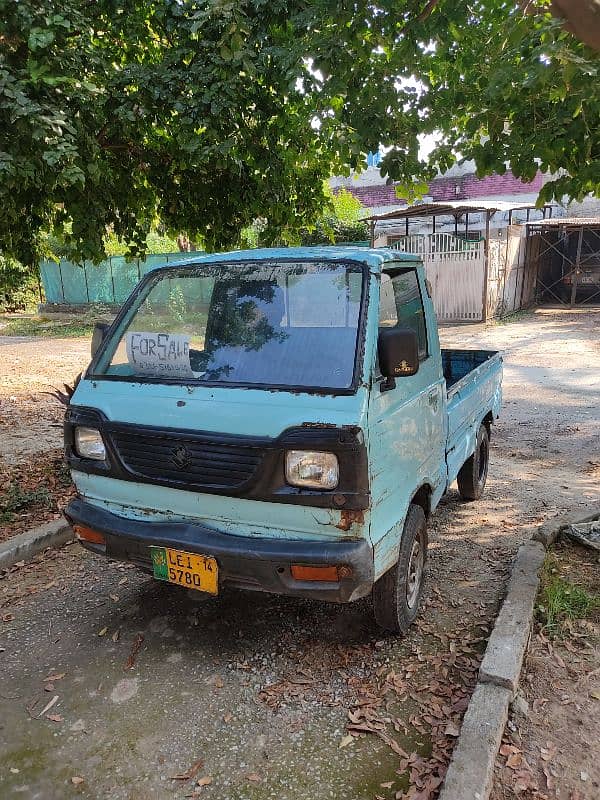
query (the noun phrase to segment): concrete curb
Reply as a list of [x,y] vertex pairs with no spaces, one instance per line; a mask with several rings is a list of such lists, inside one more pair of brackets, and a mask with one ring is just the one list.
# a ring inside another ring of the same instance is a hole
[[15,536],[0,544],[0,570],[6,569],[21,561],[25,561],[49,547],[60,547],[73,539],[73,531],[63,519],[47,523],[39,527]]
[[479,682],[507,688],[513,697],[518,687],[523,659],[529,641],[534,605],[539,582],[539,573],[545,557],[545,550],[541,542],[531,541],[519,548],[514,564],[504,601],[487,644],[485,654],[479,670]]
[[547,548],[556,541],[564,530],[571,524],[583,523],[595,520],[600,516],[600,505],[595,508],[590,508],[588,512],[582,513],[581,511],[552,519],[540,525],[534,534],[533,539],[540,542]]
[[511,699],[511,690],[490,684],[479,683],[476,687],[463,721],[459,738],[438,800],[487,800],[492,788],[494,764],[508,717],[508,710]]
[[448,771],[438,800],[488,800],[492,788],[494,764],[507,720],[509,704],[513,700],[518,687],[523,660],[529,640],[535,599],[539,583],[539,573],[545,557],[545,548],[554,543],[564,529],[571,524],[590,521],[599,517],[600,508],[583,513],[579,512],[545,522],[535,533],[533,539],[520,547],[514,563],[505,598],[489,639],[479,673],[479,680],[468,706]]

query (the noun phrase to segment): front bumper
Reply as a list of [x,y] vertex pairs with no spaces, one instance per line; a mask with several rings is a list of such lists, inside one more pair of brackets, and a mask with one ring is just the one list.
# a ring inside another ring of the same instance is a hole
[[[71,525],[79,524],[100,532],[105,536],[106,545],[81,542],[87,549],[116,560],[131,562],[152,573],[149,547],[153,545],[169,547],[216,558],[219,568],[219,586],[225,585],[280,594],[307,597],[334,602],[350,602],[370,593],[373,583],[373,548],[365,539],[349,541],[310,541],[275,538],[240,536],[223,533],[204,525],[185,522],[154,522],[129,519],[97,507],[78,498],[66,508],[65,515]],[[348,568],[338,582],[310,581],[298,581],[291,576],[291,564],[318,566],[342,565]]]

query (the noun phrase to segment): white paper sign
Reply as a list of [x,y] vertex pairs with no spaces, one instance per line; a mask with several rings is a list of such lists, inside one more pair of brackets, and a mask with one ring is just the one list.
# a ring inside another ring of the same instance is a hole
[[135,332],[129,331],[126,336],[126,348],[129,365],[133,368],[136,374],[157,377],[181,377],[192,378],[193,374],[190,363],[190,356],[189,351],[190,337],[185,334],[180,334],[149,332]]

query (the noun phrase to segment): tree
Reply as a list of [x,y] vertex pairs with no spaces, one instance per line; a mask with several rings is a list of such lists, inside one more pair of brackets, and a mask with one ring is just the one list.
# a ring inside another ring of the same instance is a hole
[[[532,10],[499,0],[404,0],[239,0],[165,0],[159,4],[140,0],[101,0],[86,4],[72,0],[0,0],[0,250],[27,263],[35,263],[43,249],[43,230],[65,231],[66,244],[77,258],[101,259],[107,227],[138,253],[157,218],[172,232],[184,231],[210,249],[235,245],[243,228],[259,218],[267,220],[266,239],[274,239],[281,230],[299,230],[313,224],[324,203],[323,180],[331,174],[362,166],[365,153],[384,144],[383,171],[417,195],[437,169],[446,169],[457,157],[474,158],[480,175],[504,171],[508,162],[516,175],[530,180],[539,168],[561,174],[543,189],[543,199],[600,190],[600,103],[597,55],[567,32],[546,4]],[[440,140],[426,161],[419,159],[418,135],[431,132]]]
[[[563,20],[565,29],[571,32],[581,41],[596,51],[600,51],[600,0],[552,0],[550,7],[551,13]],[[526,6],[532,5],[529,1]]]
[[339,243],[351,243],[369,240],[369,231],[365,217],[366,211],[358,199],[343,187],[334,194],[327,184],[324,191],[328,201],[325,208],[311,226],[300,230],[298,239],[302,245],[311,245]]
[[274,229],[308,219],[322,204],[322,181],[327,174],[322,142],[310,127],[309,98],[295,87],[298,71],[293,27],[287,23],[287,4],[281,0],[234,2],[100,0],[91,4],[66,0],[59,6],[51,0],[0,0],[0,250],[31,264],[44,250],[40,232],[53,227],[64,236],[75,257],[101,259],[107,227],[130,245],[131,252],[144,251],[147,233],[157,218],[172,231],[185,231],[193,238],[201,238],[209,249],[235,242],[241,228],[263,215]]

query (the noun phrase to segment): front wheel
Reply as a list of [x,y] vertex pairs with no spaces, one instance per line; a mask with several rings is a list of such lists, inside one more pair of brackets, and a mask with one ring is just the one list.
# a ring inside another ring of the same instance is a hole
[[476,500],[482,496],[486,483],[489,460],[489,434],[485,425],[481,424],[478,431],[474,453],[464,464],[458,474],[457,479],[459,493],[462,499],[469,501]]
[[427,555],[427,531],[425,513],[420,506],[410,505],[405,522],[400,547],[398,563],[380,578],[374,585],[372,595],[375,620],[383,628],[393,633],[406,634],[410,626],[416,618],[418,613],[425,581],[425,571]]

